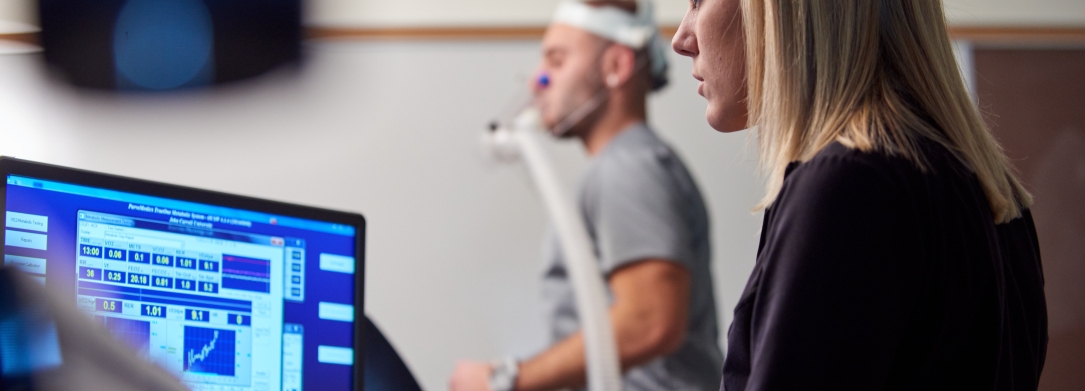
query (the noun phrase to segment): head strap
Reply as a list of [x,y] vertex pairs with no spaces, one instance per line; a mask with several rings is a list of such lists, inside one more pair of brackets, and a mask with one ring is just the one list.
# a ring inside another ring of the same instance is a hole
[[606,6],[595,7],[578,0],[563,0],[559,5],[552,22],[564,24],[584,30],[600,37],[626,46],[636,50],[646,50],[649,57],[654,90],[661,88],[667,84],[666,74],[668,66],[666,56],[668,45],[660,38],[658,28],[655,23],[653,5],[650,0],[637,0],[637,12],[633,14],[616,7]]

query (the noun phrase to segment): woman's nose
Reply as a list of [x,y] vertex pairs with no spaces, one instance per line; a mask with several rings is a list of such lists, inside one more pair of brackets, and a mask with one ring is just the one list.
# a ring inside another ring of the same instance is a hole
[[672,40],[672,49],[678,54],[689,57],[694,57],[698,54],[696,38],[691,32],[689,26],[688,13],[680,25]]

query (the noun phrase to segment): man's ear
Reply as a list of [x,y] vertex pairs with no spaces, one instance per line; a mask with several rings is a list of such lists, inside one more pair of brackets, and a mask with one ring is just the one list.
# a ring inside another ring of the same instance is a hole
[[603,80],[607,87],[612,88],[617,88],[629,82],[636,70],[636,54],[632,49],[622,45],[616,44],[612,44],[603,52],[602,62]]

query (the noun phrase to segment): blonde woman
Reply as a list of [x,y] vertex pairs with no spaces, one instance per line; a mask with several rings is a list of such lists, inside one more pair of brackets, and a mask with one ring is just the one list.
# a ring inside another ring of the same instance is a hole
[[756,266],[735,309],[722,388],[728,390],[1036,390],[1048,342],[1040,254],[1029,208],[1031,201],[969,99],[951,50],[940,0],[693,0],[673,42],[674,51],[693,59],[693,76],[702,82],[698,89],[708,102],[707,119],[712,127],[726,133],[754,127],[768,185],[762,201],[765,217]]

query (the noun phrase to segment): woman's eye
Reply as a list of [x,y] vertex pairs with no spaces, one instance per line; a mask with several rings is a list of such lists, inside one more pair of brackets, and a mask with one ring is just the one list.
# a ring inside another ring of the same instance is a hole
[[700,4],[701,0],[690,0],[690,7],[694,9],[696,9],[699,4]]

